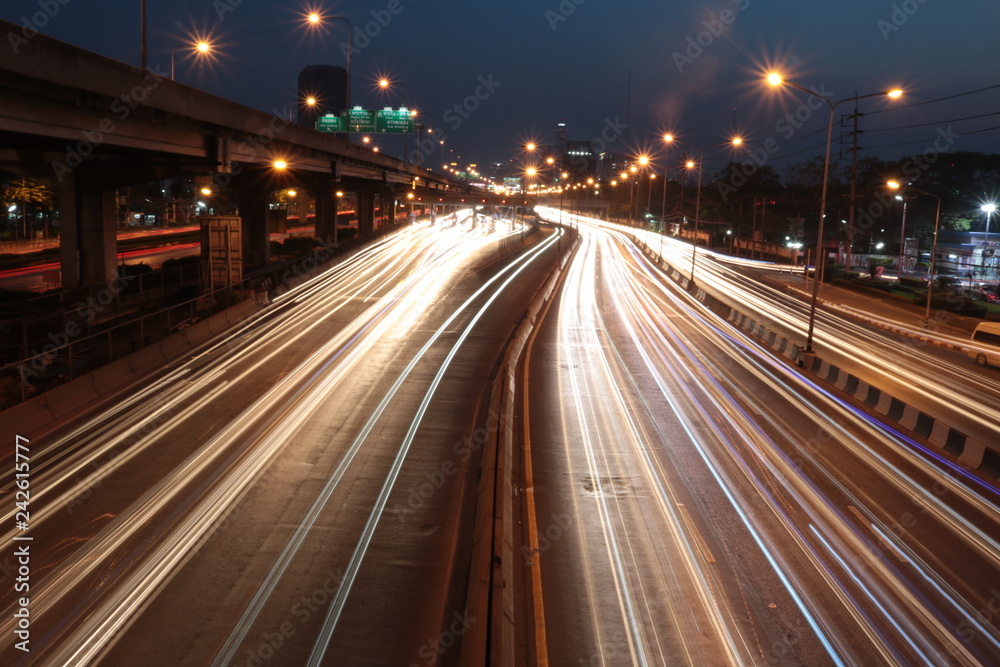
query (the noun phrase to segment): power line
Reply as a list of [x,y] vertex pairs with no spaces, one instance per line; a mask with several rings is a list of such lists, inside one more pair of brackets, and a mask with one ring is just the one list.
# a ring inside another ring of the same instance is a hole
[[960,118],[948,119],[935,122],[924,123],[904,126],[881,128],[873,130],[869,130],[869,132],[878,132],[908,129],[931,126],[982,118],[993,116],[1000,115],[1000,111]]
[[996,84],[991,86],[957,94],[910,104],[906,105],[889,107],[884,109],[869,112],[865,115],[874,115],[891,111],[896,111],[948,100],[979,93],[1000,88],[1000,84]]
[[[894,147],[919,143],[928,144],[933,142],[941,138],[940,134],[939,136],[918,140],[872,146],[868,148],[881,148]],[[949,136],[959,138],[976,134],[998,130],[1000,130],[1000,125],[981,129],[962,133],[957,133]]]

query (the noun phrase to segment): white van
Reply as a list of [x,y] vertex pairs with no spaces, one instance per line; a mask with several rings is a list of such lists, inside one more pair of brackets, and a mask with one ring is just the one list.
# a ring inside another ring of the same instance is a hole
[[979,366],[994,365],[1000,365],[1000,322],[983,322],[978,325],[972,335],[971,342],[988,350],[984,351],[970,348],[970,356],[974,358]]

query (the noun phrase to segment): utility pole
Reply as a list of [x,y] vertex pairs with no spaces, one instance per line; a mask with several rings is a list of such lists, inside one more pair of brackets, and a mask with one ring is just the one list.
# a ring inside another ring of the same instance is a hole
[[852,154],[851,180],[848,213],[847,248],[846,246],[845,270],[851,271],[852,248],[854,236],[854,229],[856,205],[857,166],[859,149],[858,140],[860,133],[858,127],[861,115],[858,109],[857,92],[855,98],[855,106],[853,114],[846,116],[842,118],[842,127],[848,119],[852,121],[853,129],[849,134],[852,144],[851,150]]

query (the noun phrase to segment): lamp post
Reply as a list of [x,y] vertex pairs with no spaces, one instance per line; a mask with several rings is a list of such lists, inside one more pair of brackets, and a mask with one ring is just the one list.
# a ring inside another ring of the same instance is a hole
[[981,210],[987,214],[984,242],[983,277],[986,278],[987,274],[985,256],[985,251],[988,246],[989,230],[991,216],[997,209],[997,205],[994,203],[987,203],[981,206]]
[[902,95],[902,91],[897,89],[847,98],[834,102],[826,97],[792,82],[785,80],[779,73],[769,73],[766,79],[768,84],[774,87],[788,85],[815,97],[826,103],[830,110],[827,134],[819,220],[817,234],[817,250],[815,259],[816,267],[814,271],[813,290],[811,300],[807,340],[804,352],[813,353],[812,343],[815,326],[815,316],[820,286],[822,279],[822,271],[825,260],[823,253],[823,237],[828,187],[832,133],[836,107],[843,103],[871,97],[886,96],[896,99]]
[[932,197],[937,201],[934,231],[930,264],[927,282],[927,294],[924,319],[924,328],[928,328],[930,323],[930,309],[931,299],[933,292],[933,280],[935,267],[941,208],[941,197],[928,192],[920,190],[908,184],[903,184],[896,181],[889,181],[887,184],[889,188],[895,190],[904,188],[926,196]]
[[[662,137],[666,143],[677,143],[689,146],[699,151],[699,158],[697,163],[698,171],[698,180],[696,196],[695,227],[695,231],[692,246],[691,281],[694,282],[695,278],[696,259],[699,230],[700,210],[700,201],[702,186],[703,164],[704,151],[709,148],[713,148],[726,145],[739,146],[744,142],[741,137],[735,137],[729,141],[705,146],[701,146],[678,139],[673,134],[666,134]],[[694,168],[695,164],[691,161],[687,161],[686,165],[688,169]]]
[[898,269],[898,282],[903,276],[904,265],[905,259],[905,238],[906,218],[908,199],[897,194],[896,199],[903,202],[903,208],[901,226],[901,232]]
[[[352,43],[352,34],[353,28],[351,22],[348,18],[340,16],[324,16],[316,12],[310,12],[306,17],[306,21],[310,27],[318,27],[322,25],[325,20],[342,21],[346,23],[347,27],[347,45],[346,62],[347,72],[346,107],[348,114],[351,107],[351,92],[352,82],[351,55],[353,50]],[[348,123],[346,135],[349,142],[350,140],[350,124]]]
[[210,43],[204,40],[200,40],[192,44],[187,44],[171,48],[170,75],[171,80],[175,80],[175,53],[180,48],[188,49],[189,48],[193,50],[197,56],[202,56],[209,53],[212,48]]

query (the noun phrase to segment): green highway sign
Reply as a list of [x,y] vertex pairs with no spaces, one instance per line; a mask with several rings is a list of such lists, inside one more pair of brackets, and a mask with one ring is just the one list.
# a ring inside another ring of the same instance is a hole
[[412,133],[414,130],[414,124],[413,117],[410,110],[405,107],[396,110],[388,107],[384,109],[376,112],[375,124],[377,133]]
[[349,122],[349,130],[352,132],[371,133],[376,131],[376,115],[374,111],[369,110],[365,110],[360,107],[355,107],[349,110],[348,114]]
[[345,119],[339,115],[327,114],[318,118],[316,124],[316,130],[323,132],[328,132],[341,133],[346,132],[346,126]]

